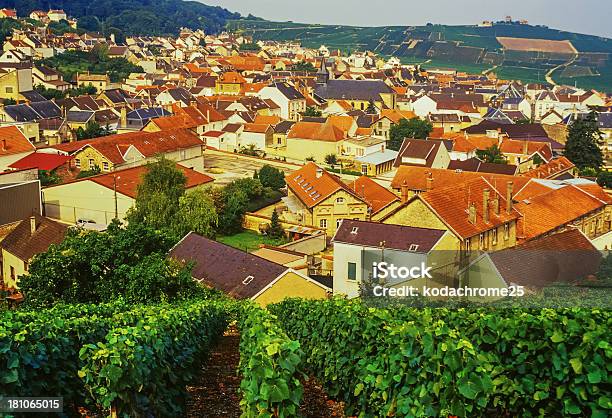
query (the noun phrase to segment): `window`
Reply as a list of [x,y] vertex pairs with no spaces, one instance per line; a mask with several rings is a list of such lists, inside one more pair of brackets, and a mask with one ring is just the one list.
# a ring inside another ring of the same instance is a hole
[[92,169],[95,167],[95,163],[93,159],[89,159],[89,168]]
[[254,276],[250,275],[248,276],[244,279],[242,283],[245,285],[248,285],[254,278]]
[[356,263],[349,262],[348,265],[347,279],[353,281],[357,280],[356,279]]
[[344,201],[345,201],[343,197],[340,197],[336,199],[336,203],[344,203]]
[[351,234],[357,234],[358,230],[358,227],[353,227],[351,231]]
[[13,87],[6,87],[6,93],[13,93]]
[[492,230],[492,242],[494,245],[497,244],[497,228],[496,228]]
[[12,281],[15,281],[16,278],[15,269],[13,266],[10,266],[10,277]]
[[508,240],[510,236],[509,225],[510,224],[505,224],[504,227],[504,239],[507,240]]
[[419,246],[418,244],[411,244],[409,248],[409,251],[412,252],[416,252],[418,250]]
[[339,228],[343,220],[344,219],[337,219],[336,222],[336,228]]
[[105,171],[109,171],[109,163],[105,161],[101,164],[103,165],[103,170]]
[[321,219],[319,223],[321,229],[322,228],[327,228],[327,219]]
[[485,248],[485,244],[484,233],[480,233],[482,234],[479,234],[479,248],[481,249]]
[[75,164],[76,168],[80,168],[81,166],[81,160],[79,159],[75,159]]
[[363,175],[367,175],[368,171],[368,165],[366,164],[362,164],[361,167],[361,171]]

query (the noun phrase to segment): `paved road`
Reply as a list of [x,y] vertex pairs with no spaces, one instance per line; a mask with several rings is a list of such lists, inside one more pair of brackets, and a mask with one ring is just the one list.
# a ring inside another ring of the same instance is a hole
[[[252,177],[255,170],[260,170],[266,164],[274,166],[282,170],[287,173],[293,171],[282,164],[277,164],[273,161],[259,160],[230,155],[206,154],[204,160],[204,172],[215,179],[215,185],[224,185],[238,178]],[[300,168],[296,166],[295,169]]]

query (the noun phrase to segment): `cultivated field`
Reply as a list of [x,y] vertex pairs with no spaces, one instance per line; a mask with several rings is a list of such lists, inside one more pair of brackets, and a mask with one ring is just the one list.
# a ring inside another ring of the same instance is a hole
[[575,54],[577,51],[570,41],[565,40],[559,41],[554,40],[536,39],[501,37],[497,37],[498,42],[507,50],[540,52],[555,53],[560,53]]

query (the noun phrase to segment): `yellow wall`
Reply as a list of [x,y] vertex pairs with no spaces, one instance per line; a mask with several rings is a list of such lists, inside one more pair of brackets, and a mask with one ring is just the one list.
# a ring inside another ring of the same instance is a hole
[[219,94],[233,94],[237,95],[240,94],[241,86],[239,83],[216,83],[216,92]]
[[1,76],[0,77],[0,99],[11,99],[16,100],[20,99],[19,88],[19,84],[18,80],[17,71],[13,71]]
[[[320,221],[324,218],[327,222],[326,232],[331,237],[336,231],[336,225],[338,220],[347,219],[367,220],[368,214],[368,208],[367,204],[355,198],[354,196],[343,190],[340,190],[318,204],[312,210],[312,226],[320,228]],[[339,198],[345,199],[343,203],[338,203],[337,200]]]
[[100,170],[104,171],[103,164],[104,162],[108,163],[109,170],[107,171],[112,171],[114,167],[111,161],[106,158],[96,150],[89,146],[88,146],[83,149],[75,154],[75,159],[74,164],[78,167],[77,159],[80,161],[80,170],[88,170],[92,168],[89,164],[89,160],[92,159],[94,160],[94,165],[97,165],[100,169]]
[[[58,219],[65,222],[75,223],[77,219],[90,219],[100,224],[108,224],[115,216],[115,201],[113,189],[102,186],[90,180],[84,180],[71,183],[49,187],[43,190],[43,196],[46,213],[50,218]],[[123,219],[128,209],[133,206],[134,199],[118,193],[117,198],[118,218]]]
[[270,304],[280,302],[286,298],[295,297],[306,299],[323,299],[327,298],[327,291],[320,286],[306,279],[291,271],[287,271],[281,278],[272,285],[272,287],[266,290],[254,300],[263,307]]
[[15,276],[16,280],[20,275],[26,274],[25,266],[23,261],[11,253],[4,249],[2,249],[2,263],[3,269],[2,273],[4,282],[6,286],[10,288],[17,287],[17,280],[13,281],[10,274],[10,268],[13,267],[15,271]]
[[383,223],[426,228],[430,228],[444,230],[448,230],[447,226],[438,218],[434,212],[429,209],[420,199],[415,199],[407,205],[391,216],[383,221]]
[[321,141],[306,139],[287,138],[287,158],[294,160],[305,161],[305,158],[314,157],[316,163],[323,163],[326,155],[333,154],[340,155],[340,151],[343,145],[343,141],[335,142]]
[[378,222],[382,218],[395,209],[399,206],[401,205],[401,201],[398,200],[390,204],[389,205],[378,212],[376,214],[372,215],[371,220],[374,221]]

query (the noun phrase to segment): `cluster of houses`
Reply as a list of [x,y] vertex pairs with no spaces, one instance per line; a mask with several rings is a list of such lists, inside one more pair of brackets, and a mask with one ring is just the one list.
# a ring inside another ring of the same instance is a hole
[[[58,36],[34,29],[18,29],[5,41],[0,62],[0,156],[0,200],[11,203],[0,208],[1,286],[16,290],[19,276],[27,273],[32,257],[61,240],[70,224],[105,225],[124,216],[133,204],[146,164],[161,155],[173,160],[186,176],[188,189],[202,187],[216,180],[204,163],[210,154],[282,166],[286,174],[286,196],[269,207],[246,216],[245,227],[259,232],[276,210],[290,242],[280,247],[265,246],[250,254],[191,233],[176,245],[169,256],[195,262],[194,279],[242,298],[250,298],[265,304],[290,296],[321,298],[333,293],[356,297],[372,275],[371,263],[382,258],[401,263],[427,262],[435,264],[434,286],[523,284],[532,287],[595,272],[600,255],[580,271],[569,270],[567,262],[577,250],[598,253],[612,246],[611,196],[593,181],[578,177],[573,163],[563,156],[568,125],[592,109],[598,109],[599,127],[606,139],[603,151],[612,153],[612,99],[605,93],[500,80],[493,75],[472,75],[451,70],[426,70],[367,52],[353,52],[349,57],[325,47],[310,50],[295,43],[259,42],[254,50],[251,40],[236,34],[209,35],[202,31],[182,30],[178,37],[130,37],[121,45],[98,34],[68,33]],[[68,81],[55,69],[38,64],[36,60],[71,50],[89,50],[103,43],[110,58],[124,58],[144,69],[116,83],[106,74],[80,73]],[[426,139],[405,138],[398,150],[388,148],[392,126],[414,118],[428,121],[434,128]],[[93,86],[97,93],[46,100],[35,87],[64,91],[77,87]],[[46,23],[69,19],[61,11],[33,12],[31,18]],[[496,146],[507,163],[483,162],[478,155]],[[76,133],[95,124],[109,135],[79,140]],[[57,175],[60,183],[41,186],[41,173]],[[545,251],[566,256],[534,257],[516,251]],[[513,269],[521,256],[533,268]],[[96,172],[92,177],[79,176],[83,171]]]

